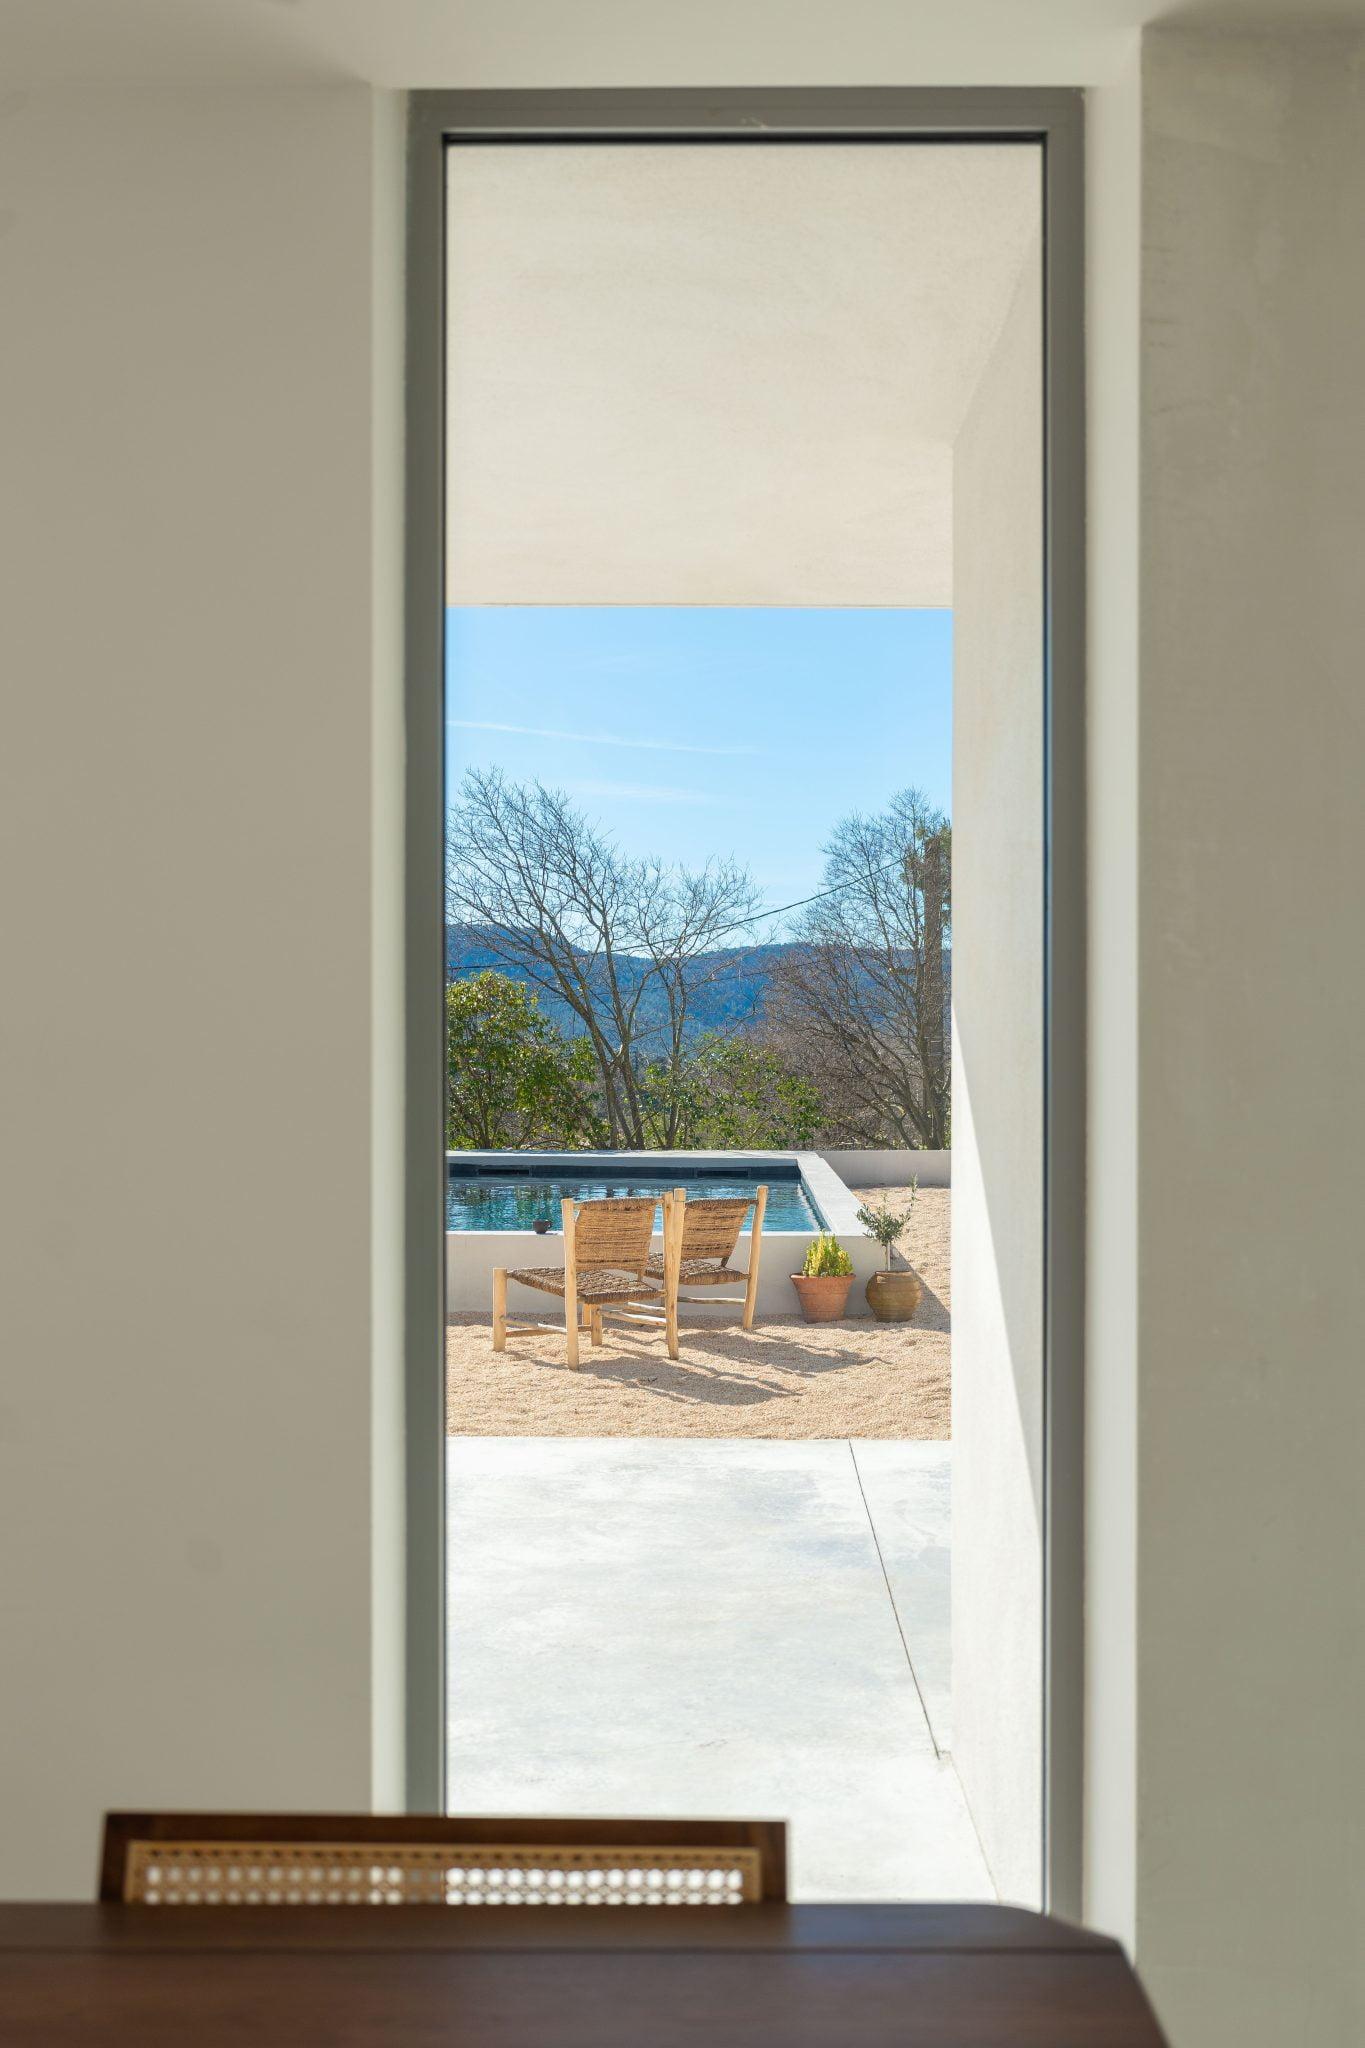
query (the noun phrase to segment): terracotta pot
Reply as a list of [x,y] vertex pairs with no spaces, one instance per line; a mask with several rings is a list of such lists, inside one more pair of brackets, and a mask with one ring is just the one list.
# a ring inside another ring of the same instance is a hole
[[791,1275],[792,1282],[797,1292],[804,1320],[809,1323],[829,1323],[840,1319],[844,1315],[853,1275]]
[[868,1281],[865,1290],[866,1298],[874,1318],[884,1322],[910,1322],[922,1299],[923,1289],[919,1276],[910,1269],[877,1271]]

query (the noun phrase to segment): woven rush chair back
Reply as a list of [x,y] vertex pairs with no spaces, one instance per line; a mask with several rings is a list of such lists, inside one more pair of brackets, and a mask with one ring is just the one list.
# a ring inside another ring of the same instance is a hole
[[584,1201],[576,1206],[573,1223],[573,1240],[578,1270],[608,1268],[643,1273],[649,1256],[656,1206],[653,1199],[607,1198]]
[[496,1905],[741,1906],[786,1899],[786,1825],[780,1822],[563,1820],[422,1817],[110,1813],[106,1815],[100,1886],[100,1902],[145,1906],[211,1906]]
[[753,1204],[749,1197],[688,1199],[685,1205],[681,1255],[683,1259],[715,1258],[725,1265],[733,1255],[747,1215]]

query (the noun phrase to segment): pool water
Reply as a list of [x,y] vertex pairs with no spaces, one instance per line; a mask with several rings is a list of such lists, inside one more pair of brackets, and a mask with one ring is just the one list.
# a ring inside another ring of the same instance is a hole
[[[548,1220],[555,1232],[561,1228],[561,1201],[567,1197],[579,1201],[604,1198],[659,1198],[665,1189],[681,1184],[692,1199],[742,1196],[754,1200],[755,1181],[712,1179],[693,1181],[657,1176],[617,1180],[500,1178],[447,1174],[446,1229],[453,1232],[530,1231],[536,1220]],[[824,1225],[799,1180],[775,1180],[769,1183],[764,1231],[815,1231]],[[661,1211],[656,1213],[655,1229],[662,1228]]]

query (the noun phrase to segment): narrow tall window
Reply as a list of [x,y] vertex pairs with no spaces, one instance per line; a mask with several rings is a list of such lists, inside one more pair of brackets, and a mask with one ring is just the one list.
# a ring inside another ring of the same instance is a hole
[[1037,143],[549,141],[456,144],[447,151],[446,445],[448,1794],[457,1810],[760,1815],[789,1821],[795,1897],[1039,1899],[1043,1802],[1045,746],[1042,153]]

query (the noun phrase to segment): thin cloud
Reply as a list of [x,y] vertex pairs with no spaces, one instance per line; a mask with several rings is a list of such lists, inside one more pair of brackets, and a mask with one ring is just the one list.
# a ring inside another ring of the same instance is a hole
[[624,800],[639,800],[659,804],[707,805],[714,800],[705,792],[643,784],[608,781],[576,781],[566,784],[569,793],[580,796]]
[[535,728],[501,722],[448,719],[447,726],[453,729],[489,732],[562,742],[571,742],[639,750],[711,756],[736,756],[755,755],[759,750],[749,747],[711,746],[649,738],[637,738],[607,733],[582,733],[555,729]]

